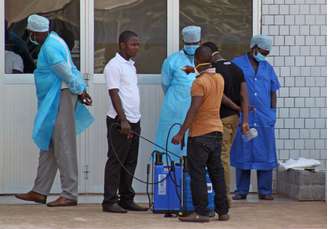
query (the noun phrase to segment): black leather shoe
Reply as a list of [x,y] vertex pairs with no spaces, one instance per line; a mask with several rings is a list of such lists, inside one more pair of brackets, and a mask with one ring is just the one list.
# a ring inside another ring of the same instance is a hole
[[274,199],[272,195],[259,195],[259,199],[262,200],[274,200]]
[[230,218],[231,217],[227,214],[223,214],[225,215],[219,215],[218,218],[219,221],[228,221]]
[[234,200],[245,200],[247,197],[247,195],[236,194],[231,198]]
[[119,205],[123,208],[127,210],[136,211],[147,211],[148,209],[147,207],[143,207],[138,205],[134,202],[132,202],[128,204],[124,203],[119,203]]
[[127,210],[126,210],[119,205],[118,203],[113,203],[115,204],[107,205],[102,205],[103,212],[119,213],[127,213]]
[[205,223],[210,221],[210,220],[209,216],[203,216],[198,214],[194,212],[194,213],[191,214],[187,216],[181,217],[179,217],[179,220],[183,222],[192,222]]

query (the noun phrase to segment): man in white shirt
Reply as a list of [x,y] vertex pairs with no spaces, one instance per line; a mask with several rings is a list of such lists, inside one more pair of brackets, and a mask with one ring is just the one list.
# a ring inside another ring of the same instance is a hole
[[120,34],[119,41],[119,51],[114,58],[109,61],[104,70],[109,94],[109,110],[107,114],[107,120],[108,158],[105,169],[104,198],[102,206],[104,212],[125,213],[129,210],[136,211],[144,211],[148,208],[139,207],[134,201],[135,192],[132,187],[133,177],[137,163],[139,143],[139,137],[132,133],[140,134],[140,120],[141,116],[140,111],[140,100],[139,91],[137,83],[137,73],[132,58],[136,56],[140,45],[137,34],[131,31],[125,31]]

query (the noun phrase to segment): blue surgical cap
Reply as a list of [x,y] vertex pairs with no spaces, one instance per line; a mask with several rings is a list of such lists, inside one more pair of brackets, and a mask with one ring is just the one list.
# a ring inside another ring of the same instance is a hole
[[27,29],[34,32],[45,32],[49,31],[49,20],[46,18],[45,17],[34,14],[28,17]]
[[185,43],[193,43],[200,42],[201,38],[201,27],[197,26],[186,26],[188,27],[184,27],[182,30],[183,39]]
[[263,35],[257,35],[253,36],[250,43],[250,47],[253,48],[255,46],[256,46],[262,49],[269,51],[271,51],[272,45],[272,40],[269,36]]

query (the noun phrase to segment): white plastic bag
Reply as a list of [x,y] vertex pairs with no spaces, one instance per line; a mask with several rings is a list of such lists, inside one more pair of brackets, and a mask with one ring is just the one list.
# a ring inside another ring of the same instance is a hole
[[311,168],[312,169],[319,166],[320,164],[321,163],[317,160],[313,159],[302,158],[300,158],[296,160],[294,159],[290,159],[285,162],[283,162],[279,161],[280,166],[287,170],[288,169],[307,169]]

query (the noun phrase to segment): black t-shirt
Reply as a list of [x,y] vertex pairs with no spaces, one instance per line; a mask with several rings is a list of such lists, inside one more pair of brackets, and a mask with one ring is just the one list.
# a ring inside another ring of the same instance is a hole
[[[238,66],[231,62],[227,60],[220,60],[216,62],[212,65],[216,68],[216,72],[221,74],[223,76],[224,80],[224,94],[240,107],[241,104],[241,94],[240,96],[241,83],[245,81],[244,76],[242,71]],[[232,115],[237,114],[237,112],[222,104],[221,103],[220,116],[222,118],[227,117]]]

